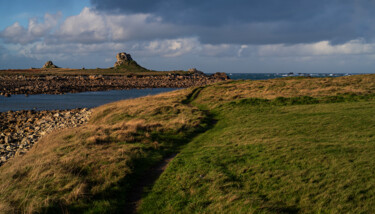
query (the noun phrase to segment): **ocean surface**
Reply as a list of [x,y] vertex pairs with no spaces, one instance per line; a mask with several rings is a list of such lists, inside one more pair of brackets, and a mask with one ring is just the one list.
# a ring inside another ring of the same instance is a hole
[[3,112],[11,110],[15,111],[22,110],[59,110],[79,108],[91,108],[99,106],[108,103],[120,100],[127,99],[135,98],[148,95],[152,95],[175,90],[178,88],[156,88],[154,89],[139,89],[121,90],[99,91],[93,92],[71,93],[56,95],[43,94],[37,95],[30,95],[26,97],[25,95],[13,95],[9,97],[0,96],[0,112]]
[[[120,90],[116,90],[93,92],[71,93],[59,95],[31,95],[26,97],[25,95],[13,95],[10,97],[6,97],[0,96],[0,112],[3,112],[11,110],[15,111],[22,110],[59,110],[79,108],[93,108],[108,103],[120,100],[140,97],[142,96],[151,95],[176,90],[176,88],[157,88],[155,89],[140,89]],[[324,77],[335,77],[351,75],[353,74],[339,73],[313,73],[309,74],[303,73],[296,74],[292,73],[228,73],[229,77],[234,80],[243,79],[261,80],[278,78],[290,76],[301,76]]]

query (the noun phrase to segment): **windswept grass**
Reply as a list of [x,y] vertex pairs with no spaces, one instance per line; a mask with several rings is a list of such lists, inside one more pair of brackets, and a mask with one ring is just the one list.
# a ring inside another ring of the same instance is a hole
[[256,81],[231,81],[219,83],[205,89],[201,93],[195,103],[209,105],[211,109],[219,104],[241,99],[248,98],[274,99],[278,97],[298,97],[302,96],[319,97],[334,96],[346,94],[366,95],[367,94],[375,94],[375,75],[353,75],[355,76],[331,78],[311,78],[305,77],[285,78]]
[[2,212],[23,212],[27,213],[42,212],[80,212],[84,211],[106,213],[121,212],[126,203],[129,189],[136,178],[146,169],[161,160],[164,156],[176,151],[196,133],[204,129],[204,122],[206,115],[195,107],[180,104],[192,90],[183,90],[151,97],[147,97],[109,104],[95,109],[90,123],[77,129],[72,129],[56,132],[44,138],[28,153],[22,157],[10,161],[0,168],[0,207]]
[[161,213],[331,213],[373,213],[375,205],[375,153],[375,118],[371,116],[375,110],[375,101],[370,101],[312,104],[281,103],[284,105],[270,105],[275,101],[257,100],[260,102],[248,102],[228,103],[212,110],[216,113],[218,122],[215,127],[196,138],[177,156],[157,182],[149,195],[145,198],[141,207],[141,213],[152,213],[156,210]]
[[143,213],[152,213],[156,210],[161,213],[373,213],[375,205],[375,170],[373,166],[375,162],[375,118],[371,116],[375,112],[374,89],[374,75],[326,79],[293,78],[263,81],[239,81],[215,84],[200,91],[192,103],[206,109],[210,109],[218,121],[215,127],[197,137],[173,160],[149,193],[144,199],[139,211]]
[[[139,211],[145,213],[298,213],[373,213],[375,205],[375,158],[375,120],[372,116],[375,111],[375,75],[360,75],[351,77],[329,78],[290,78],[262,81],[231,81],[158,95],[113,103],[95,109],[89,124],[79,128],[65,130],[48,135],[24,156],[13,159],[0,168],[0,212],[34,213],[38,212],[95,213],[107,213],[126,212],[123,208],[129,198],[129,191],[136,180],[153,165],[171,153],[180,152],[143,200]],[[208,125],[213,116],[217,123],[214,127]]]

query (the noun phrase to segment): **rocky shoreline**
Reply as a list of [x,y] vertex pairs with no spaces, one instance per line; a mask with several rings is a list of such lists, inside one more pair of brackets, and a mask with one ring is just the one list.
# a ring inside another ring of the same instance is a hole
[[7,96],[14,94],[23,94],[27,95],[38,94],[54,94],[73,93],[89,91],[101,91],[110,90],[152,88],[185,88],[195,86],[201,86],[229,79],[225,73],[218,73],[211,75],[206,75],[198,72],[185,75],[170,73],[166,75],[65,75],[61,76],[55,75],[34,75],[30,76],[22,75],[0,75],[0,95]]
[[28,151],[38,140],[40,138],[53,130],[79,126],[85,123],[89,120],[91,114],[91,110],[85,109],[62,110],[44,111],[16,111],[0,112],[0,166],[2,165],[12,157],[21,155]]

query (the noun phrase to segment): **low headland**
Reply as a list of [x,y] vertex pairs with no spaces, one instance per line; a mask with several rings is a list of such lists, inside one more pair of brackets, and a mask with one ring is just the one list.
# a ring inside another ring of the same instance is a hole
[[73,93],[89,91],[97,91],[142,88],[185,88],[195,86],[201,86],[229,79],[225,73],[216,73],[212,75],[207,75],[200,71],[194,68],[184,71],[180,70],[174,71],[156,71],[147,69],[141,66],[128,54],[123,52],[116,55],[117,60],[113,67],[104,69],[99,68],[95,69],[76,69],[60,68],[51,61],[46,62],[42,68],[37,68],[18,70],[14,69],[4,70],[0,70],[0,95],[7,96],[14,94],[23,94],[27,95],[36,94],[52,94]]
[[[348,77],[328,78],[315,78],[297,77],[258,81],[245,80],[237,81],[226,81],[150,96],[107,104],[93,109],[88,122],[78,127],[61,129],[45,135],[26,153],[11,159],[0,167],[0,211],[7,213],[171,213],[356,213],[375,213],[374,159],[375,153],[375,119],[372,115],[375,111],[375,75],[356,75]],[[155,176],[155,181],[144,183],[144,178],[153,177],[155,167],[169,157],[174,157],[159,177]]]

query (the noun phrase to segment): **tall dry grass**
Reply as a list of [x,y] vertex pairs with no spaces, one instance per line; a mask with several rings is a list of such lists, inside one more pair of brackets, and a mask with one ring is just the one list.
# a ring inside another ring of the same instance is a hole
[[[61,212],[81,206],[83,210],[88,209],[93,198],[100,198],[111,193],[112,189],[116,189],[121,184],[123,188],[127,188],[127,176],[134,174],[137,161],[145,160],[151,164],[161,159],[163,152],[176,146],[165,137],[159,137],[166,135],[176,135],[185,130],[193,129],[198,126],[204,117],[203,113],[196,108],[181,103],[192,90],[188,89],[169,93],[113,103],[94,109],[92,117],[88,124],[79,128],[62,130],[51,134],[43,138],[24,156],[11,160],[0,168],[0,212],[13,212],[32,213],[52,210]],[[108,206],[114,206],[108,202]]]
[[279,97],[288,97],[309,96],[313,97],[334,96],[342,94],[356,94],[363,95],[370,94],[375,92],[375,74],[369,74],[367,75],[359,75],[331,78],[302,78],[298,77],[256,81],[242,81],[222,82],[206,88],[200,94],[196,102],[202,104],[209,104],[214,107],[221,103],[246,98],[254,98],[273,99]]

